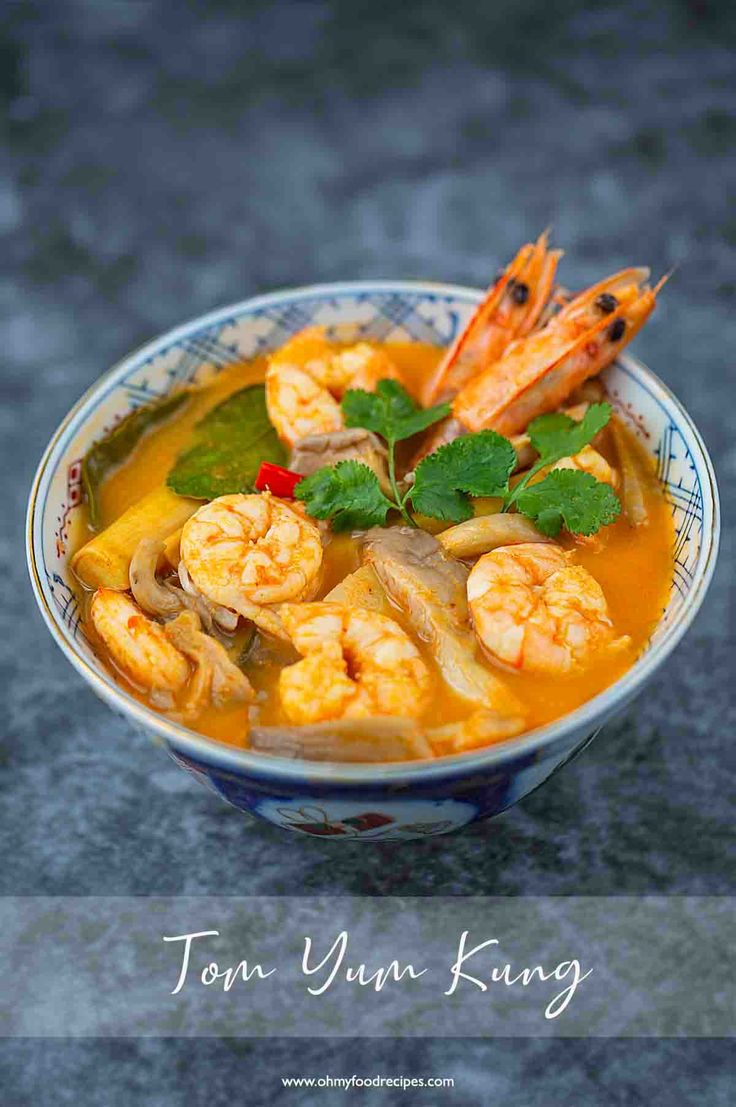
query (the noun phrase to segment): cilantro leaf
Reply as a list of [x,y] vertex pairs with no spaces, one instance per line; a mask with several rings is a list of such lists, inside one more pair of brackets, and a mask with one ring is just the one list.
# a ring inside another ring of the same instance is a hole
[[378,433],[389,443],[401,441],[421,432],[450,413],[450,404],[442,404],[426,409],[419,408],[401,385],[396,380],[386,379],[379,382],[374,393],[358,389],[348,390],[342,400],[342,409],[347,427],[361,427]]
[[261,462],[268,461],[278,464],[285,463],[285,452],[268,418],[265,400],[265,388],[261,385],[253,385],[237,391],[214,408],[195,426],[193,446],[179,456],[167,479],[168,486],[179,495],[210,500],[225,494],[252,491]]
[[518,510],[531,517],[540,531],[547,536],[555,537],[563,526],[570,532],[585,535],[592,535],[602,527],[615,521],[621,510],[621,504],[610,486],[581,471],[569,469],[559,469],[551,472],[541,481],[526,487],[516,500]]
[[300,482],[295,489],[295,497],[304,502],[308,513],[317,519],[331,519],[334,532],[385,525],[388,511],[394,507],[381,491],[377,476],[368,466],[354,460],[347,460],[318,470]]
[[415,470],[415,480],[409,496],[416,511],[435,518],[456,522],[471,518],[473,513],[468,496],[503,496],[507,493],[509,477],[516,464],[516,454],[509,440],[493,431],[487,430],[459,437],[423,459]]
[[607,424],[612,414],[611,404],[605,403],[596,403],[588,408],[582,420],[578,421],[561,412],[550,413],[538,417],[529,424],[528,431],[532,446],[540,456],[540,464],[550,465],[564,457],[573,456],[581,451]]

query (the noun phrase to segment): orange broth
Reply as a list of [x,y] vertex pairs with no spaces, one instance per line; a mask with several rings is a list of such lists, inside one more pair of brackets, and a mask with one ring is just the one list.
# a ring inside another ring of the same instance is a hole
[[[643,472],[649,474],[644,496],[650,524],[633,529],[623,517],[589,542],[567,538],[561,543],[576,550],[576,561],[590,571],[603,588],[617,635],[630,635],[630,647],[594,663],[579,673],[555,676],[512,671],[494,666],[526,708],[529,730],[563,716],[612,684],[629,669],[647,642],[666,605],[671,585],[674,536],[671,514],[648,457],[634,436],[627,431],[632,448],[637,452]],[[192,398],[176,416],[144,437],[128,460],[107,478],[100,491],[101,527],[107,526],[141,497],[162,484],[180,452],[190,444],[193,427],[207,411],[240,388],[264,380],[265,359],[258,359],[223,370],[213,381],[192,392]],[[247,746],[248,709],[240,704],[222,708],[206,708],[194,725],[202,733],[234,746]],[[388,343],[383,347],[397,366],[407,389],[417,395],[421,382],[442,354],[436,347],[412,343]],[[356,543],[348,536],[336,536],[326,544],[319,600],[360,563]],[[433,677],[435,691],[430,712],[433,727],[470,715],[470,707],[449,691],[427,649],[417,642]],[[256,689],[267,694],[259,709],[259,719],[263,724],[285,723],[276,689],[280,665],[246,666],[245,671]],[[115,678],[140,701],[151,702],[116,670]],[[246,634],[239,632],[229,654],[236,660],[243,646]],[[615,465],[615,452],[605,440],[600,450]],[[401,611],[395,617],[417,641]],[[90,619],[85,620],[87,633],[96,640]],[[480,513],[491,508],[479,501],[476,510]],[[102,654],[105,664],[113,670],[111,662]]]

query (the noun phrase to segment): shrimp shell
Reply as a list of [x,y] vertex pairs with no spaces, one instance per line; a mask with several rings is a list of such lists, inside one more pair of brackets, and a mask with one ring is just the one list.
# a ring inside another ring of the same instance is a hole
[[[453,403],[453,417],[466,430],[477,431],[488,427],[506,436],[522,432],[535,416],[557,408],[585,381],[605,368],[639,331],[653,311],[662,282],[652,289],[645,282],[649,271],[645,269],[628,269],[614,275],[586,290],[569,303],[541,330],[513,343],[499,360],[477,375],[459,392]],[[616,306],[612,311],[599,307],[606,293]]]
[[[522,247],[487,293],[467,324],[427,382],[423,395],[423,402],[427,406],[452,396],[473,376],[498,359],[513,340],[529,333],[535,328],[551,294],[558,262],[563,251],[548,249],[548,233],[544,232],[534,244],[528,243]],[[515,295],[515,290],[525,293],[525,298]]]

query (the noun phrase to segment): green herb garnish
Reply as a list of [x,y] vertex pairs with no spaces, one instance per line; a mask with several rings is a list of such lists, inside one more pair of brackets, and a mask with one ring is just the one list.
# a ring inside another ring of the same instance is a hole
[[450,405],[445,403],[426,409],[418,408],[406,391],[397,381],[387,379],[379,382],[374,393],[356,389],[347,391],[341,404],[347,427],[359,427],[375,432],[385,439],[388,449],[388,465],[389,479],[394,498],[393,506],[404,516],[407,522],[412,523],[405,506],[406,496],[402,496],[398,487],[395,470],[395,447],[398,442],[403,441],[424,430],[450,414]]
[[401,491],[395,475],[395,444],[425,429],[449,414],[449,405],[443,404],[427,410],[419,409],[397,381],[380,381],[375,394],[357,390],[348,391],[342,404],[347,426],[369,429],[385,438],[388,448],[389,476],[393,499],[383,495],[375,472],[354,460],[320,470],[296,485],[295,496],[305,502],[308,513],[320,519],[331,519],[335,530],[355,529],[384,524],[389,510],[398,510],[409,524],[416,525],[408,509],[410,505],[419,514],[449,522],[460,522],[473,516],[471,497],[500,497],[503,512],[513,508],[531,518],[543,534],[555,536],[563,525],[571,532],[589,535],[618,518],[621,506],[613,490],[582,471],[557,469],[533,484],[529,483],[544,469],[565,457],[576,455],[606,425],[611,415],[610,404],[592,404],[580,422],[558,412],[537,418],[529,425],[529,437],[540,458],[512,490],[509,482],[516,463],[516,454],[509,440],[490,430],[461,436],[422,459],[415,471],[413,484]]
[[317,519],[331,519],[333,530],[340,531],[385,525],[387,514],[393,508],[400,510],[399,504],[391,501],[382,492],[375,472],[366,465],[354,460],[344,460],[333,466],[322,468],[300,482],[295,489],[295,497],[306,502],[308,513]]
[[508,490],[509,477],[516,463],[516,454],[509,440],[491,430],[459,437],[423,459],[416,469],[414,483],[408,494],[416,511],[431,517],[454,522],[459,522],[474,516],[469,496],[494,497],[504,496]]
[[561,469],[552,471],[541,481],[525,488],[516,500],[517,510],[531,518],[542,533],[552,537],[556,536],[563,525],[569,532],[585,535],[593,535],[600,527],[616,521],[621,509],[620,502],[610,486],[596,480],[592,475],[578,470]]
[[92,446],[83,459],[81,474],[92,527],[97,529],[100,523],[99,492],[101,485],[111,472],[129,457],[144,434],[157,424],[165,420],[189,398],[191,393],[182,391],[136,409],[123,418],[106,437]]
[[179,457],[167,479],[168,486],[179,495],[208,500],[227,494],[252,491],[262,461],[284,464],[286,453],[267,415],[264,386],[253,385],[236,392],[210,411],[197,425],[194,432],[195,444]]
[[582,420],[578,421],[563,413],[551,413],[540,416],[529,424],[528,431],[531,444],[539,455],[538,460],[518,483],[508,497],[504,507],[505,511],[515,502],[532,479],[543,469],[566,457],[576,456],[607,424],[612,414],[612,407],[607,403],[590,404]]
[[396,477],[396,445],[446,417],[451,409],[447,403],[427,409],[418,408],[401,384],[388,378],[379,382],[374,393],[354,389],[346,392],[341,405],[347,427],[360,427],[380,435],[387,443],[389,481],[393,499],[386,497],[380,487],[377,476],[368,466],[356,461],[347,461],[319,470],[299,483],[295,490],[295,496],[305,502],[308,513],[319,519],[331,518],[334,530],[356,529],[384,524],[389,510],[396,509],[411,526],[415,525],[406,505],[411,496],[411,489],[401,493]]

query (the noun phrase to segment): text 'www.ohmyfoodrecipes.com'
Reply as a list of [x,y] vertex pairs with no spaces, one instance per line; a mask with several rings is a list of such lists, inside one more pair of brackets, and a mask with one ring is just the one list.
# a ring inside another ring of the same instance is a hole
[[282,1087],[289,1088],[344,1089],[397,1088],[403,1090],[415,1088],[454,1088],[455,1080],[451,1077],[433,1077],[387,1076],[379,1075],[362,1077],[354,1074],[349,1077],[335,1077],[324,1075],[319,1077],[305,1076],[281,1077]]

